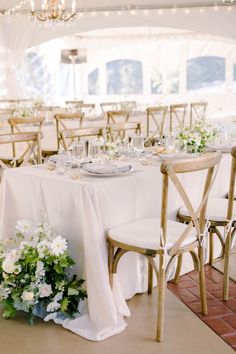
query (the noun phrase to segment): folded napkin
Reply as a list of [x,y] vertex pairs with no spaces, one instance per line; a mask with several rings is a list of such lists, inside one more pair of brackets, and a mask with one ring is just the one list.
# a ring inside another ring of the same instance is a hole
[[92,164],[87,164],[83,166],[83,170],[87,171],[85,172],[100,174],[120,174],[125,173],[131,171],[132,167],[131,165],[121,166],[120,167],[116,165],[100,165],[94,164],[90,163]]

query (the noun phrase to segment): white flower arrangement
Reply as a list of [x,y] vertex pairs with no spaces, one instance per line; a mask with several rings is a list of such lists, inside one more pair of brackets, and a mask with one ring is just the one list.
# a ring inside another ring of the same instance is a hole
[[182,129],[179,133],[177,137],[180,146],[186,150],[191,153],[202,153],[204,150],[206,145],[209,141],[213,140],[216,134],[216,132],[215,128],[204,119],[200,119],[202,120],[196,121],[191,130],[187,128]]
[[16,241],[15,248],[6,250],[3,246],[0,250],[0,302],[4,308],[3,317],[7,318],[11,318],[15,316],[18,310],[22,310],[28,313],[29,324],[33,324],[34,316],[38,315],[46,320],[54,319],[61,314],[72,317],[78,312],[78,305],[81,299],[83,300],[87,297],[86,292],[82,287],[84,280],[70,274],[70,269],[74,263],[73,259],[68,255],[68,244],[65,238],[59,235],[55,235],[50,226],[46,223],[39,224],[34,229],[32,223],[26,220],[19,220],[16,225]]

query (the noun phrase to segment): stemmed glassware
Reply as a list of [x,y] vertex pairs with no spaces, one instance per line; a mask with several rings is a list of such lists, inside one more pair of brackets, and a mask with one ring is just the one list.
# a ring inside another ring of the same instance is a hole
[[164,144],[166,149],[167,149],[171,152],[173,152],[175,148],[176,144],[176,138],[174,133],[168,133],[170,134],[166,134],[164,138]]

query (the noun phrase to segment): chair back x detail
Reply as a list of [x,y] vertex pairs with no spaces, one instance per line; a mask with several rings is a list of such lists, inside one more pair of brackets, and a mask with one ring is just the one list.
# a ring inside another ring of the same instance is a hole
[[60,134],[59,134],[61,130],[66,130],[71,128],[69,127],[68,126],[68,122],[75,121],[79,122],[78,123],[78,128],[81,128],[83,123],[83,119],[85,114],[81,112],[77,112],[75,113],[57,114],[55,115],[56,123],[57,142],[57,146],[59,151],[60,145]]
[[[162,187],[161,218],[148,218],[135,220],[108,230],[108,264],[111,287],[113,284],[113,274],[117,272],[118,263],[121,257],[127,252],[131,251],[141,254],[147,258],[148,262],[148,293],[152,293],[152,289],[153,269],[158,279],[158,304],[156,341],[163,341],[164,301],[165,287],[168,274],[176,259],[178,257],[177,271],[180,266],[179,261],[182,257],[184,253],[189,252],[192,257],[195,268],[199,273],[199,280],[201,308],[203,314],[207,314],[207,308],[204,265],[203,243],[206,232],[205,217],[208,196],[214,181],[218,168],[221,156],[219,152],[205,154],[196,158],[174,161],[164,161],[161,166],[161,171],[163,180]],[[189,212],[191,219],[190,223],[186,225],[167,219],[168,209],[168,204],[169,182],[171,180],[173,184]],[[196,172],[207,170],[207,174],[202,183],[203,189],[202,198],[198,207],[194,209],[193,205],[181,181],[183,174]],[[159,262],[155,259],[158,255]]]
[[92,128],[68,129],[64,130],[63,130],[59,132],[59,136],[60,142],[63,148],[67,151],[68,151],[72,143],[76,140],[78,141],[82,138],[87,138],[96,137],[98,138],[103,136],[103,128],[98,127],[94,127]]
[[[13,167],[20,166],[24,166],[29,163],[29,161],[32,156],[33,155],[36,160],[38,164],[42,163],[41,152],[41,133],[39,132],[21,132],[19,133],[0,134],[0,145],[7,144],[25,143],[27,144],[27,148],[25,150],[17,160],[17,161],[13,158],[12,163]],[[0,166],[5,169],[9,167],[1,160],[0,161]]]
[[[108,127],[110,130],[112,141],[114,142],[118,140],[119,140],[122,142],[124,141],[128,134],[133,132],[136,134],[141,134],[141,124],[137,122],[126,122],[124,123],[117,123],[108,125]],[[128,137],[130,138],[134,134],[130,134],[132,135]]]
[[182,128],[184,127],[186,122],[185,122],[187,111],[188,104],[186,103],[182,103],[184,104],[176,104],[170,105],[170,132],[173,132],[174,126],[174,121],[177,121],[178,127]]
[[[160,106],[158,107],[148,107],[147,110],[147,138],[153,139],[154,137],[158,140],[160,140],[163,136],[164,125],[167,113],[168,113],[168,106]],[[155,126],[155,130],[153,130],[150,136],[150,123],[153,122]]]

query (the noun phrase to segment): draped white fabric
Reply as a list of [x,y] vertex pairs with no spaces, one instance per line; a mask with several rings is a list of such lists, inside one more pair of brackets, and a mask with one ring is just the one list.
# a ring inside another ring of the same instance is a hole
[[[34,27],[27,15],[13,16],[0,16],[1,49],[5,51],[5,58],[1,64],[5,69],[6,74],[4,82],[2,79],[0,88],[4,96],[19,97],[24,93],[17,83],[16,77],[15,66],[21,59],[26,49],[51,39],[77,33],[104,28],[127,26],[130,27],[151,26],[179,28],[183,29],[192,30],[201,33],[208,33],[234,39],[236,38],[235,17],[236,7],[233,7],[231,11],[227,11],[227,7],[220,8],[215,12],[213,7],[208,9],[206,8],[203,13],[199,13],[199,9],[192,9],[189,15],[185,14],[184,10],[179,10],[174,13],[170,11],[163,11],[162,15],[158,15],[155,11],[151,12],[147,15],[140,11],[133,16],[128,12],[124,12],[121,16],[117,16],[117,13],[110,13],[109,16],[104,16],[104,13],[98,14],[95,18],[88,13],[79,19],[74,26],[68,27],[57,27],[53,30],[43,27]],[[7,91],[2,91],[6,89],[7,84]]]

